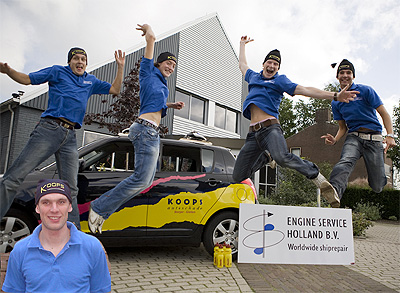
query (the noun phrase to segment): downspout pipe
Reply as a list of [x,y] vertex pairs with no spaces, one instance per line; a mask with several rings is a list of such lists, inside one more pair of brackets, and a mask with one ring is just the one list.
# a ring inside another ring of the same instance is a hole
[[7,145],[6,155],[4,167],[4,173],[5,173],[8,167],[9,155],[10,157],[11,142],[13,130],[14,118],[14,114],[15,114],[13,110],[12,109],[11,105],[8,105],[8,108],[11,113],[10,126],[9,131],[9,135]]

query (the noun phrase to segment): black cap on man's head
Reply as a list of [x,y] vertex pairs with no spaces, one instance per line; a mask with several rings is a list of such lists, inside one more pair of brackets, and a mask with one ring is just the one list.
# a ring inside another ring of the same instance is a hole
[[[67,63],[69,63],[75,54],[81,54],[86,56],[87,59],[87,54],[85,50],[81,48],[77,47],[73,47],[75,48],[71,48],[68,53]],[[86,63],[87,65],[87,61],[86,59]]]
[[[351,62],[346,59],[343,59],[339,65],[337,70],[337,74],[336,77],[338,77],[339,72],[342,70],[351,70],[353,74],[353,78],[355,78],[355,70],[354,66]],[[330,65],[334,68],[336,65],[336,63],[334,63]]]
[[275,49],[271,51],[270,51],[266,56],[263,63],[264,63],[268,60],[270,59],[278,62],[280,66],[281,62],[281,58],[280,51],[276,49]]
[[56,179],[41,179],[38,183],[35,196],[35,205],[37,205],[41,197],[47,194],[53,194],[53,193],[65,195],[71,204],[72,202],[71,191],[68,182],[64,180]]
[[169,52],[164,52],[162,53],[158,56],[156,64],[157,63],[162,63],[163,61],[170,60],[175,61],[173,62],[177,63],[177,59],[174,54],[173,54]]

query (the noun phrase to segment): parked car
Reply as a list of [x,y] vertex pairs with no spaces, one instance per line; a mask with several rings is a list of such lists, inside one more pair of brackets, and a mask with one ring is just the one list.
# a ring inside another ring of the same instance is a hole
[[[197,141],[161,139],[160,153],[157,172],[152,186],[124,204],[104,222],[102,234],[95,234],[105,246],[198,245],[203,242],[205,249],[212,255],[215,243],[226,242],[232,246],[233,254],[237,254],[238,240],[238,215],[240,203],[256,204],[257,200],[256,193],[252,180],[248,179],[239,184],[231,182],[235,158],[228,149]],[[132,174],[134,167],[133,147],[126,135],[100,139],[79,149],[80,163],[78,181],[79,192],[78,199],[82,231],[89,233],[87,220],[90,202],[115,186],[124,179]],[[29,174],[20,188],[11,208],[1,222],[0,237],[0,252],[8,252],[12,249],[16,241],[30,234],[39,223],[39,218],[34,209],[34,195],[37,183],[41,178],[58,178],[55,162],[46,167]]]

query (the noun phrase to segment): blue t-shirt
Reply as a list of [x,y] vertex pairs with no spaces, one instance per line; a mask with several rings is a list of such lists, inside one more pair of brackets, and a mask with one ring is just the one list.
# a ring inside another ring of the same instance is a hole
[[161,73],[159,69],[154,66],[153,59],[148,59],[143,57],[141,62],[139,75],[140,89],[140,111],[139,115],[152,112],[157,112],[162,110],[161,118],[166,115],[167,105],[166,105],[169,92],[166,79]]
[[332,101],[332,109],[334,120],[344,120],[350,132],[358,131],[359,128],[362,127],[381,132],[382,130],[382,126],[379,121],[376,112],[376,108],[383,104],[380,98],[374,90],[370,87],[365,85],[353,83],[349,90],[353,90],[361,92],[354,98],[354,100],[348,103],[344,103],[337,101]]
[[262,75],[262,71],[258,73],[248,68],[245,75],[245,80],[248,84],[249,93],[243,105],[243,114],[245,118],[251,120],[250,104],[254,104],[266,113],[277,118],[279,117],[279,108],[284,92],[292,96],[298,84],[292,82],[284,75],[279,75],[277,72],[271,79],[267,79]]
[[95,237],[86,234],[80,231],[71,223],[67,221],[67,225],[71,233],[70,239],[56,258],[52,253],[43,249],[39,239],[39,234],[42,229],[40,224],[31,235],[17,242],[9,257],[6,276],[2,289],[7,292],[111,292],[111,280],[106,257],[101,244]]
[[49,86],[49,97],[47,110],[40,117],[52,116],[50,117],[62,117],[67,119],[72,122],[76,123],[75,128],[81,128],[86,110],[87,102],[90,96],[94,94],[108,94],[111,87],[110,83],[99,80],[95,76],[85,72],[81,77],[74,74],[69,66],[63,66],[56,65],[28,74],[33,85],[41,84],[47,82]]

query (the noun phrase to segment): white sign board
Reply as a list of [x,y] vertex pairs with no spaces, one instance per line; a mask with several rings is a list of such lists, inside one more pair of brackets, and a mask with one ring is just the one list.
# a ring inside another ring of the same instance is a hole
[[318,208],[269,205],[240,204],[239,219],[239,234],[238,263],[263,263],[286,264],[314,264],[337,265],[347,265],[354,264],[354,253],[352,219],[351,209]]

